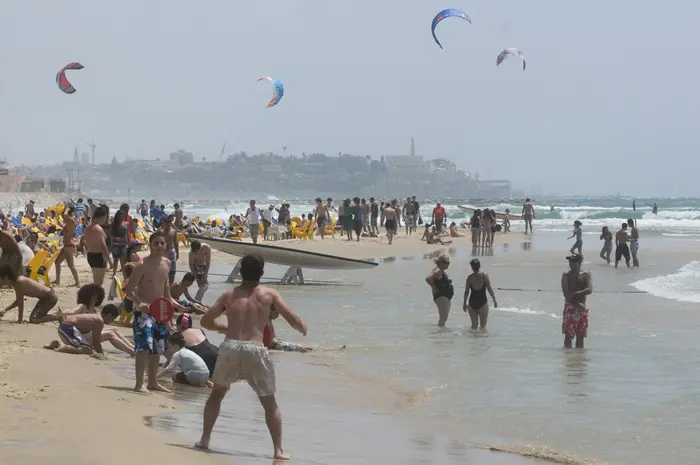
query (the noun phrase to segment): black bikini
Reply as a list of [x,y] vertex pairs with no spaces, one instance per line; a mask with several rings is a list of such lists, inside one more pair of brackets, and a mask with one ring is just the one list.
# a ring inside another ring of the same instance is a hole
[[440,297],[445,297],[451,300],[454,294],[454,290],[451,279],[443,270],[441,277],[435,281],[435,285],[439,291],[434,294],[434,300]]

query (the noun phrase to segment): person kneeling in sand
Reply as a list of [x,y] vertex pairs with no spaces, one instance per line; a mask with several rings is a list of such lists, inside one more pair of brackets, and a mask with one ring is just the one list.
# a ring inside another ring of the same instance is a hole
[[183,335],[178,332],[171,335],[168,340],[168,346],[166,349],[166,356],[171,356],[164,369],[157,374],[159,378],[168,373],[173,373],[172,378],[174,382],[189,385],[201,387],[213,387],[213,383],[209,380],[209,370],[203,359],[198,355],[185,347],[185,341]]
[[[205,310],[200,301],[197,300],[190,295],[188,289],[195,283],[195,277],[193,273],[187,271],[180,282],[175,282],[170,285],[170,292],[172,299],[182,307],[181,311],[186,312],[192,311],[193,313],[200,314],[205,313]],[[176,310],[180,310],[177,306],[176,306]],[[185,298],[182,300],[183,293]]]
[[292,342],[283,341],[277,338],[272,320],[277,319],[279,315],[278,311],[272,310],[270,313],[270,318],[265,328],[263,335],[263,344],[270,350],[274,350],[288,352],[298,352],[303,353],[314,350],[313,348]]
[[111,342],[114,347],[134,356],[133,347],[126,346],[120,337],[116,337],[114,329],[104,329],[105,324],[110,324],[118,317],[119,313],[116,305],[105,305],[100,314],[77,314],[64,316],[59,311],[58,315],[60,324],[58,328],[59,341],[55,340],[43,348],[64,353],[75,354],[94,355],[98,358],[104,359],[105,357],[101,343],[107,341]]
[[37,324],[56,320],[55,315],[47,316],[48,312],[56,306],[58,299],[53,289],[46,286],[38,282],[17,274],[16,267],[8,264],[0,265],[0,285],[9,285],[14,289],[16,297],[15,301],[9,306],[0,312],[0,318],[7,312],[17,307],[18,311],[18,323],[23,323],[24,307],[24,297],[32,297],[38,299],[36,304],[30,315],[29,322]]

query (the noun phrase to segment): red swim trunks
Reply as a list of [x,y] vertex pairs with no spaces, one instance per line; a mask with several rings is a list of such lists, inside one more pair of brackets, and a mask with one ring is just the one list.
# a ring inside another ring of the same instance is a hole
[[586,308],[584,312],[577,312],[577,308],[571,304],[565,303],[562,320],[562,334],[564,334],[567,339],[571,340],[577,337],[587,337],[588,321],[588,309]]

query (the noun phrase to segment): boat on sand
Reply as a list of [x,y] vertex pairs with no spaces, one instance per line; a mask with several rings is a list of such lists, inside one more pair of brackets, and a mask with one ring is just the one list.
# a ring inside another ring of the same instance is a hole
[[379,263],[372,261],[354,259],[314,252],[298,250],[283,247],[264,244],[256,244],[220,238],[215,238],[191,234],[190,239],[196,239],[203,243],[208,244],[212,249],[239,257],[249,254],[259,254],[266,262],[293,267],[338,270],[367,269],[376,267]]
[[[497,220],[503,220],[507,217],[511,221],[515,221],[522,220],[521,216],[510,213],[500,212],[495,212]],[[459,205],[458,208],[463,211],[472,214],[478,208],[466,205]]]

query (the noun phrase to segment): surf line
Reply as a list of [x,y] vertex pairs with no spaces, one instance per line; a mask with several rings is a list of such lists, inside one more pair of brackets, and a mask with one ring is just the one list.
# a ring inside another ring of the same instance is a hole
[[[549,292],[560,293],[561,290],[535,289],[511,288],[504,288],[498,287],[497,290],[507,291],[524,292]],[[647,291],[635,290],[599,290],[595,289],[593,293],[609,293],[613,294],[617,293],[622,294],[647,294]]]

